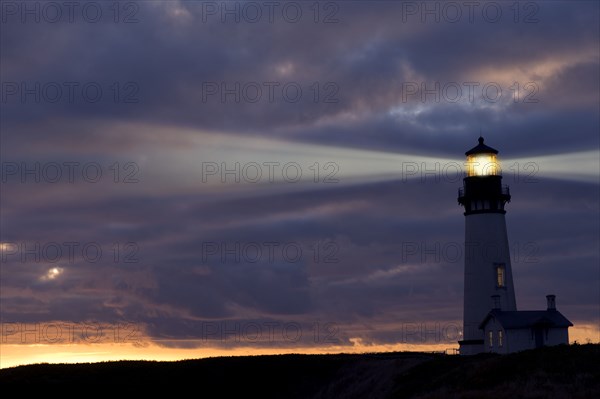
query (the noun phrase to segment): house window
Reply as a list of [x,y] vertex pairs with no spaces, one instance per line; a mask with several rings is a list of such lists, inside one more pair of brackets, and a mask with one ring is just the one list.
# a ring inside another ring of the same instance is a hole
[[496,267],[496,286],[499,287],[505,287],[506,274],[505,269],[505,264],[497,264]]
[[498,330],[498,346],[501,347],[503,346],[503,334],[502,330]]
[[493,346],[493,331],[490,330],[488,333],[489,347],[492,348]]

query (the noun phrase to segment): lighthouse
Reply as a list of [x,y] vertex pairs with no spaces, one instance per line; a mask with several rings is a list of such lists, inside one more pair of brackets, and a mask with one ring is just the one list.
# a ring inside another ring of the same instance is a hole
[[507,311],[517,311],[505,216],[505,206],[511,198],[508,186],[502,184],[501,170],[497,157],[498,151],[484,144],[484,138],[480,137],[476,146],[466,152],[466,175],[463,180],[463,186],[459,189],[458,202],[464,207],[465,223],[463,337],[459,342],[461,355],[477,354],[486,351],[484,343],[484,330],[480,328],[480,324],[492,309]]

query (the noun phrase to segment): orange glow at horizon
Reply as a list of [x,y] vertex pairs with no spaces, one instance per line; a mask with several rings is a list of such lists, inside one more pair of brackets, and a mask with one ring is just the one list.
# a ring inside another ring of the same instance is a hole
[[[449,342],[430,344],[411,344],[405,343],[365,345],[360,338],[354,338],[351,345],[335,345],[319,347],[293,347],[271,348],[244,346],[229,348],[218,347],[180,348],[165,347],[149,341],[144,345],[117,343],[79,344],[0,344],[0,368],[7,368],[22,365],[41,363],[82,363],[127,360],[172,361],[224,356],[245,356],[291,354],[329,354],[342,353],[355,354],[381,352],[409,351],[416,352],[447,352],[459,348],[457,344]],[[600,328],[594,324],[573,326],[569,331],[570,343],[600,343]]]
[[214,357],[296,354],[315,354],[362,353],[404,351],[425,352],[443,352],[449,349],[458,348],[458,345],[446,344],[405,344],[367,345],[316,347],[275,348],[237,347],[229,349],[223,348],[198,348],[192,349],[168,348],[153,344],[142,347],[129,344],[113,344],[71,345],[51,344],[36,345],[2,344],[1,348],[0,368],[5,368],[38,363],[83,363],[128,360],[173,361]]

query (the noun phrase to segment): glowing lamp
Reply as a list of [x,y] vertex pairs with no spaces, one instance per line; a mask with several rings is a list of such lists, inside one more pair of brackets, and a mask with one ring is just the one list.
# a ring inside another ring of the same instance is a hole
[[475,147],[465,153],[467,157],[466,168],[467,177],[480,176],[496,176],[500,175],[500,169],[497,157],[498,151],[484,144],[484,140],[481,136],[478,140],[479,144]]

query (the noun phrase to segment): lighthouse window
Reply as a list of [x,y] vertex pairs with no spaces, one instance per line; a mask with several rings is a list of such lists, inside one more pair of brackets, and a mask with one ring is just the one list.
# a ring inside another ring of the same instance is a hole
[[501,347],[503,346],[503,335],[502,330],[498,330],[498,346]]
[[488,333],[488,335],[489,347],[492,348],[493,346],[493,331],[490,330]]
[[496,283],[497,287],[505,287],[505,266],[504,264],[500,264],[496,266]]

